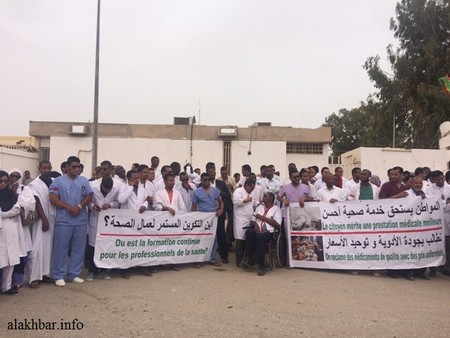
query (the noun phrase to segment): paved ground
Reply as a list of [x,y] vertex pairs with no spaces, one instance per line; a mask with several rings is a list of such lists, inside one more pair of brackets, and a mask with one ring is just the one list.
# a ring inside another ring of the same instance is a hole
[[[432,281],[420,280],[413,282],[402,279],[392,279],[384,276],[377,278],[367,274],[355,276],[348,273],[297,269],[275,269],[263,277],[257,277],[256,271],[248,272],[229,264],[221,267],[204,266],[200,270],[194,269],[190,265],[182,266],[181,271],[163,270],[151,277],[134,274],[130,280],[124,280],[114,273],[111,280],[97,280],[79,285],[69,284],[62,289],[48,283],[35,291],[26,287],[16,296],[0,296],[0,337],[72,336],[109,337],[115,336],[156,337],[299,337],[448,337],[450,328],[450,278],[439,274]],[[59,327],[61,320],[71,323],[75,320],[80,330],[7,331],[8,323],[16,319],[23,322],[24,319],[56,323],[55,327]]]

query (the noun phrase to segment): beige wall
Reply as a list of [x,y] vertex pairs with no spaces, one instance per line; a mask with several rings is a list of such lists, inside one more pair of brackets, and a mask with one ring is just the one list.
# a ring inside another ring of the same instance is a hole
[[[177,161],[183,166],[186,162],[191,162],[190,149],[191,140],[178,140],[135,138],[99,138],[98,147],[98,162],[108,159],[114,164],[121,164],[128,170],[133,162],[150,164],[150,158],[155,155],[159,157],[161,165]],[[273,164],[283,177],[287,177],[287,163],[295,162],[299,167],[316,164],[320,166],[327,162],[327,153],[320,155],[314,155],[286,154],[286,143],[281,141],[252,141],[251,150],[251,155],[248,155],[249,147],[249,141],[232,141],[231,146],[231,173],[240,172],[242,164],[250,164],[254,172],[258,174],[260,165],[265,164]],[[81,161],[85,166],[85,176],[89,176],[91,164],[92,146],[90,137],[56,136],[50,139],[50,160],[55,168],[59,168],[60,163],[66,160],[68,156],[74,155],[79,157]],[[203,171],[207,162],[211,161],[216,163],[217,171],[223,164],[223,141],[194,140],[192,144],[192,164],[194,168],[198,167]]]
[[37,148],[36,147],[36,140],[34,137],[28,136],[0,136],[0,145],[15,145],[19,144],[23,146],[29,146]]
[[287,165],[290,163],[295,163],[299,169],[315,165],[319,167],[319,171],[321,167],[328,166],[328,144],[323,144],[323,154],[286,154],[286,176],[288,176],[287,169]]
[[[98,162],[107,159],[116,164],[122,164],[127,170],[133,162],[145,163],[149,164],[151,155],[159,156],[161,164],[169,164],[173,161],[178,161],[182,165],[190,161],[194,167],[198,167],[204,170],[206,162],[213,161],[218,168],[223,165],[223,143],[227,136],[219,134],[220,126],[186,125],[145,125],[123,124],[99,124]],[[323,127],[312,129],[270,126],[252,126],[245,128],[237,128],[236,136],[229,136],[232,143],[231,156],[231,173],[240,172],[242,165],[247,163],[252,166],[253,171],[258,172],[261,164],[273,164],[282,176],[287,176],[287,166],[290,161],[296,163],[299,167],[316,164],[319,166],[327,164],[328,144],[331,139],[331,128]],[[70,155],[77,155],[85,166],[85,172],[90,173],[92,150],[91,131],[92,127],[91,123],[30,121],[30,134],[40,140],[40,147],[50,147],[50,158],[55,168]],[[324,155],[318,155],[286,154],[286,142],[313,143],[324,144]],[[83,134],[73,134],[72,126],[84,126]],[[191,137],[193,140],[191,157]]]
[[32,177],[36,177],[38,174],[37,166],[38,168],[38,154],[26,152],[22,150],[8,149],[0,146],[0,168],[5,171],[9,173],[10,169],[17,168],[22,169],[22,171],[29,170]]
[[264,164],[265,165],[273,164],[277,170],[282,171],[286,165],[286,142],[275,142],[253,141],[251,145],[251,155],[248,154],[250,145],[250,141],[234,141],[232,144],[232,175],[236,172],[241,173],[241,166],[248,163],[251,167],[253,172],[257,174],[260,172],[260,166]]

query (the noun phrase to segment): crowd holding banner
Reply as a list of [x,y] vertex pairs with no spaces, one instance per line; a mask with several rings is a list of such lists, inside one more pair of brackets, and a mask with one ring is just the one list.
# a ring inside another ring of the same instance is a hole
[[[413,175],[397,166],[388,170],[389,181],[384,183],[367,169],[353,168],[351,180],[344,179],[342,168],[337,167],[332,175],[328,168],[312,166],[298,170],[294,163],[289,164],[289,178],[281,180],[273,165],[261,165],[259,174],[254,174],[249,164],[242,165],[242,172],[230,176],[227,167],[220,167],[220,179],[216,177],[215,163],[207,162],[205,172],[188,164],[182,167],[177,161],[159,168],[159,158],[153,155],[150,166],[136,163],[127,172],[122,166],[103,161],[89,180],[82,176],[83,166],[77,157],[71,156],[61,166],[62,175],[53,171],[50,161],[39,162],[39,178],[20,181],[22,171],[14,167],[9,173],[0,170],[0,267],[2,271],[2,293],[13,295],[25,284],[37,289],[42,282],[50,282],[62,287],[68,282],[81,283],[100,277],[111,279],[111,269],[120,273],[124,279],[130,278],[130,268],[149,277],[163,265],[179,271],[179,264],[192,263],[196,269],[202,261],[215,266],[228,263],[228,252],[234,241],[236,266],[246,268],[257,267],[258,276],[265,275],[267,243],[283,238],[287,238],[288,265],[295,268],[351,270],[353,274],[361,270],[386,271],[393,278],[403,276],[414,281],[413,273],[422,278],[435,277],[437,271],[450,277],[450,264],[448,258],[450,251],[450,174],[417,167]],[[87,268],[87,277],[81,278],[83,266]]]

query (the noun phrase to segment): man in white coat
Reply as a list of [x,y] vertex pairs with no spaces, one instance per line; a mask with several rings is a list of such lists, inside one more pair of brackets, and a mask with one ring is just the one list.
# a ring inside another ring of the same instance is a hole
[[[440,196],[444,205],[444,219],[445,241],[446,262],[442,268],[441,272],[445,275],[450,276],[450,203],[450,186],[445,182],[444,173],[441,171],[437,170],[433,171],[429,174],[430,179],[433,179],[433,183],[428,187],[426,188],[426,192],[427,196]],[[430,277],[436,277],[436,272],[434,268],[430,268]]]
[[175,182],[175,174],[169,173],[164,175],[163,179],[164,179],[165,188],[157,191],[155,194],[153,204],[154,209],[158,211],[169,211],[173,217],[176,212],[182,211],[186,211],[186,206],[184,202],[180,192],[174,188]]
[[185,172],[181,172],[180,175],[180,180],[181,184],[180,185],[177,189],[180,193],[185,204],[186,210],[190,211],[192,207],[192,200],[194,193],[195,190],[197,189],[194,183],[190,182],[189,179],[188,174]]
[[246,179],[243,187],[237,188],[233,194],[232,200],[234,207],[234,234],[236,249],[236,266],[241,268],[241,263],[244,257],[245,245],[245,236],[246,228],[250,225],[257,202],[259,204],[258,198],[253,195],[256,183],[255,179]]
[[[178,212],[186,211],[186,207],[185,203],[181,194],[178,190],[174,189],[175,183],[175,174],[171,173],[166,173],[163,177],[165,188],[157,191],[154,196],[153,206],[154,210],[161,211],[168,211],[173,217]],[[176,271],[180,270],[177,265],[173,264],[171,268]]]
[[[135,210],[141,213],[145,212],[148,208],[147,196],[144,188],[140,184],[140,175],[136,170],[131,170],[127,172],[128,184],[122,185],[119,191],[118,200],[121,206],[121,209],[126,209]],[[130,275],[128,269],[121,270],[121,274],[124,279],[129,279]],[[145,276],[152,276],[151,272],[147,268],[142,268],[141,271]]]
[[[88,274],[86,280],[89,282],[94,280],[96,274],[101,271],[95,266],[94,260],[95,244],[97,232],[97,225],[99,216],[102,211],[112,208],[118,208],[119,204],[118,200],[119,188],[117,184],[114,184],[113,177],[103,177],[99,186],[95,184],[91,185],[93,193],[91,204],[91,211],[88,226],[88,244],[86,250],[85,262],[88,269]],[[107,270],[101,270],[104,279],[109,279],[111,278]]]
[[146,199],[147,198],[145,189],[140,185],[140,176],[138,172],[133,170],[127,172],[128,183],[121,186],[119,191],[118,200],[121,206],[121,209],[125,209],[136,210],[142,213],[148,209],[148,203]]
[[32,288],[38,288],[40,281],[52,282],[50,277],[51,260],[53,241],[54,224],[56,211],[55,206],[50,203],[49,194],[49,188],[52,182],[50,175],[52,168],[51,162],[44,160],[39,163],[40,176],[31,182],[28,186],[33,191],[36,201],[36,207],[39,216],[37,221],[31,225],[32,249],[28,256],[28,262],[26,270],[26,278],[29,282]]
[[329,173],[324,176],[323,179],[326,184],[326,187],[321,189],[317,192],[317,197],[319,201],[332,203],[346,201],[348,195],[347,191],[336,186],[337,177]]

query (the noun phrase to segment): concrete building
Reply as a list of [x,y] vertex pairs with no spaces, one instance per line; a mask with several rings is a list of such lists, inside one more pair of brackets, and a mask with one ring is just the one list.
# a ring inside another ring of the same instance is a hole
[[[189,163],[204,170],[206,162],[215,162],[218,170],[222,165],[228,166],[231,174],[241,171],[242,164],[250,164],[254,172],[258,173],[261,164],[273,164],[284,179],[287,175],[287,165],[292,161],[299,167],[314,165],[323,166],[328,164],[328,149],[331,138],[331,128],[323,127],[312,129],[273,126],[269,123],[256,123],[246,128],[231,126],[211,126],[195,125],[190,118],[175,118],[175,123],[171,125],[102,124],[98,128],[98,162],[107,159],[114,164],[121,164],[128,170],[133,162],[150,164],[150,158],[155,155],[159,157],[161,165],[177,161],[182,165]],[[41,159],[45,158],[50,160],[55,168],[70,155],[77,155],[85,166],[85,177],[91,172],[92,147],[92,124],[72,122],[50,122],[30,121],[29,134],[35,138]]]

